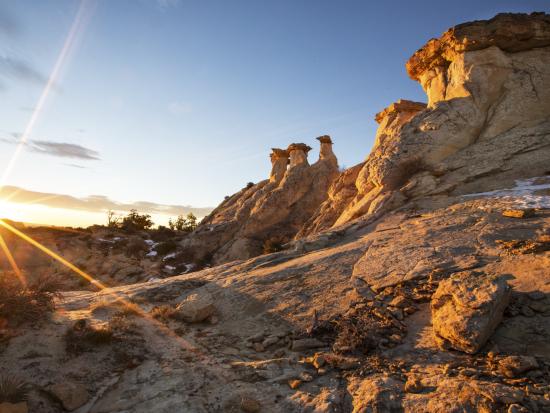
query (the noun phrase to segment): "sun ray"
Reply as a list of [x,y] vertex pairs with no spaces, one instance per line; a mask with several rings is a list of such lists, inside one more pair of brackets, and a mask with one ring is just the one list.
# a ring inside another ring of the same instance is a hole
[[74,272],[88,281],[99,289],[112,297],[117,301],[121,302],[136,314],[140,316],[166,335],[177,341],[182,348],[198,353],[202,353],[202,355],[207,357],[207,355],[201,352],[199,348],[189,342],[181,337],[161,322],[155,319],[138,305],[113,292],[109,287],[99,281],[56,253],[0,218],[0,226],[6,229],[70,269]]
[[2,235],[0,235],[0,248],[4,253],[13,271],[23,286],[27,287],[27,281],[25,277],[18,266],[13,256]]
[[30,136],[48,97],[51,91],[57,83],[58,78],[62,68],[74,44],[78,34],[82,28],[84,20],[89,9],[88,4],[91,2],[87,0],[81,0],[77,13],[59,55],[47,81],[21,137],[11,158],[7,165],[0,181],[0,188],[4,187],[9,176],[23,148],[26,144]]

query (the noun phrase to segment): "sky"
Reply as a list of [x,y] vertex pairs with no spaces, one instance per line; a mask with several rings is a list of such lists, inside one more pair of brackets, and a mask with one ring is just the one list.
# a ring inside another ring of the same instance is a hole
[[399,98],[427,101],[421,87],[406,76],[405,61],[424,43],[457,23],[491,17],[500,12],[550,11],[549,0],[436,1],[432,0],[378,2],[347,0],[196,0],[0,0],[0,171],[4,187],[0,195],[0,214],[13,219],[61,225],[86,225],[105,222],[105,209],[125,210],[134,207],[164,223],[168,217],[192,210],[201,215],[247,184],[268,177],[270,147],[284,147],[293,142],[304,142],[315,148],[308,156],[313,163],[318,155],[316,136],[331,134],[339,164],[348,167],[362,161],[370,151],[376,131],[375,114]]

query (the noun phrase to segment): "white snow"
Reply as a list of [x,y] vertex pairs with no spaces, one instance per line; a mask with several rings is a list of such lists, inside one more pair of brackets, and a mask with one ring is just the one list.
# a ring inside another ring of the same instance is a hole
[[168,265],[167,264],[164,268],[164,269],[169,271],[171,272],[175,270],[176,268],[176,267]]
[[145,255],[148,257],[153,257],[157,256],[157,251],[152,250],[150,251]]
[[522,208],[532,208],[543,209],[550,208],[550,195],[537,195],[535,192],[546,189],[550,189],[550,177],[546,176],[544,177],[535,177],[523,180],[516,180],[514,188],[502,189],[493,191],[478,193],[464,195],[464,197],[476,197],[497,198],[506,201],[512,201],[515,206]]
[[162,280],[160,279],[162,278],[154,277],[154,276],[150,278],[146,281],[149,282],[154,282]]
[[154,245],[155,243],[154,241],[150,239],[147,239],[143,241],[150,246]]
[[171,253],[166,255],[163,259],[163,261],[166,261],[170,259],[175,258],[176,254],[177,253],[173,252]]

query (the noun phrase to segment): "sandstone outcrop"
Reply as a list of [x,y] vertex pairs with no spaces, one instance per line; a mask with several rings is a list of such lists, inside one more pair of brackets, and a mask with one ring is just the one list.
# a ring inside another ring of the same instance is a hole
[[486,342],[502,319],[504,311],[509,302],[511,290],[505,276],[497,277],[491,277],[477,272],[463,272],[441,282],[431,301],[432,323],[436,340],[442,348],[450,348],[473,354],[477,352]]
[[373,217],[411,201],[433,196],[451,196],[488,191],[513,186],[514,180],[544,175],[547,171],[550,154],[550,16],[543,13],[528,14],[500,14],[490,20],[462,24],[449,30],[438,39],[431,40],[410,58],[406,66],[410,76],[421,83],[428,97],[428,105],[399,101],[378,114],[376,119],[380,124],[373,149],[364,164],[342,174],[328,191],[333,194],[337,187],[345,189],[346,196],[329,196],[299,235],[304,236],[321,229],[344,224],[359,217]]
[[261,254],[267,241],[275,245],[280,245],[291,240],[327,197],[328,189],[338,173],[337,159],[332,150],[332,139],[325,135],[318,138],[320,142],[320,152],[318,161],[309,166],[307,154],[312,148],[302,143],[293,143],[286,149],[273,148],[271,156],[272,168],[269,179],[248,187],[228,198],[206,218],[201,223],[195,232],[183,241],[183,246],[195,255],[195,260],[211,259],[215,264],[237,259],[244,259]]

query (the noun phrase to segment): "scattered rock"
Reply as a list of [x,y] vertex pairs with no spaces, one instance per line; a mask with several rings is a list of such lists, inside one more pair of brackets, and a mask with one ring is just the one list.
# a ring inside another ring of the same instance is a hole
[[423,386],[421,382],[420,378],[415,375],[409,375],[406,382],[404,386],[404,391],[408,393],[418,393],[422,391],[424,387]]
[[84,405],[88,401],[90,396],[86,388],[81,384],[70,382],[56,383],[48,388],[49,392],[57,399],[58,399],[66,410],[72,411]]
[[528,208],[524,209],[513,209],[503,210],[502,215],[506,217],[519,218],[529,218],[534,216],[535,214],[535,210],[531,208]]
[[301,339],[293,340],[291,349],[294,351],[301,351],[322,347],[326,345],[326,344],[317,339],[313,338],[303,338],[305,339]]
[[289,379],[288,384],[291,389],[296,389],[301,385],[302,381],[300,380],[294,379],[296,380],[290,380]]
[[517,377],[523,373],[535,369],[539,367],[537,360],[533,357],[529,356],[509,356],[499,360],[498,365],[499,369],[506,377],[513,378]]
[[358,383],[353,383],[348,387],[353,398],[353,413],[374,412],[397,412],[402,411],[403,383],[389,377],[380,376],[372,378],[367,378]]
[[500,322],[504,311],[510,299],[511,290],[504,276],[490,276],[477,272],[462,272],[454,275],[450,278],[442,281],[433,296],[431,301],[432,323],[436,340],[442,348],[451,348],[472,354],[477,352],[485,343]]
[[241,401],[240,406],[243,411],[247,413],[257,413],[261,411],[261,404],[257,400],[250,397],[244,396],[241,399]]

